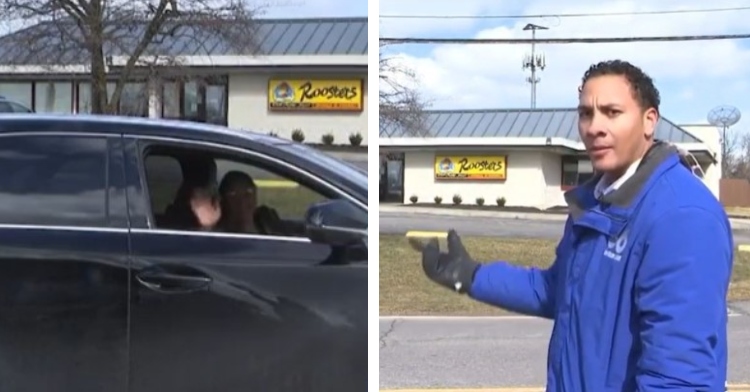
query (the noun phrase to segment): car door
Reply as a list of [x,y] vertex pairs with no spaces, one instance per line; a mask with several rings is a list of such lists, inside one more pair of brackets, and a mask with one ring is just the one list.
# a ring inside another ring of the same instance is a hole
[[[165,143],[202,151],[208,144],[173,141],[168,142],[134,138],[127,141],[127,173],[132,227],[131,346],[131,392],[172,391],[323,391],[327,392],[365,390],[367,379],[367,271],[366,254],[359,259],[324,263],[332,253],[328,245],[313,243],[308,238],[169,230],[155,227],[149,199],[148,179],[143,156],[154,144]],[[273,166],[283,172],[299,175],[300,171],[281,161],[247,151],[211,145],[210,152],[224,152]],[[295,184],[276,180],[255,178],[257,183],[286,187],[268,201],[287,199]],[[366,228],[367,210],[356,205],[360,220]],[[320,178],[307,177],[322,187],[336,190]],[[154,175],[162,188],[168,175]],[[232,170],[244,170],[240,164]]]
[[9,134],[0,121],[0,268],[0,391],[126,391],[128,374],[128,236],[126,222],[123,218],[126,207],[123,196],[124,172],[118,137],[74,134]]

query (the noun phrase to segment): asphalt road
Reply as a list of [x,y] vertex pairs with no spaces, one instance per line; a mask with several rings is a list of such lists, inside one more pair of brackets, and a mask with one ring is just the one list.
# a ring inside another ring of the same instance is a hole
[[[414,213],[401,214],[380,212],[379,217],[380,233],[389,234],[404,234],[408,231],[440,231],[444,232],[450,228],[455,228],[460,235],[469,236],[477,236],[560,239],[565,221],[559,220],[528,220],[501,218],[446,216]],[[750,244],[750,230],[734,230],[735,243],[740,244]]]
[[[532,318],[505,317],[501,318],[415,319],[386,319],[380,319],[380,334],[381,342],[379,366],[380,389],[440,387],[444,388],[539,387],[545,385],[547,346],[552,325],[550,321]],[[730,317],[729,330],[730,347],[729,384],[750,384],[750,316]]]

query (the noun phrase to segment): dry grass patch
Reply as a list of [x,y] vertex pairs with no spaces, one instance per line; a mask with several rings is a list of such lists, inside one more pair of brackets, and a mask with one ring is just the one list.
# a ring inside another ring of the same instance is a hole
[[[380,235],[380,287],[380,315],[500,315],[508,312],[472,300],[464,296],[460,296],[431,282],[423,273],[419,254],[410,247],[405,237],[396,235]],[[466,247],[477,260],[492,260],[500,257],[513,261],[516,265],[546,267],[553,261],[556,241],[536,239],[522,239],[468,237],[462,238]],[[750,300],[750,252],[737,252],[729,296],[729,300]],[[443,240],[440,247],[444,246]]]
[[725,210],[728,215],[743,218],[750,218],[750,208],[744,207],[725,207]]

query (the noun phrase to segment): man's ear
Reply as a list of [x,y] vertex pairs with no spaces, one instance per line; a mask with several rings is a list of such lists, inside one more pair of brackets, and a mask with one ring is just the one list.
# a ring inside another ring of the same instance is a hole
[[644,134],[647,138],[652,139],[654,135],[659,118],[659,112],[654,108],[650,108],[645,111],[643,116],[644,126]]

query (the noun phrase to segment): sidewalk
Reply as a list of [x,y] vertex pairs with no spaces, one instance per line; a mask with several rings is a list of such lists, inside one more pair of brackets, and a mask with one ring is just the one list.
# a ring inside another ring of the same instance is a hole
[[512,211],[496,211],[446,208],[428,207],[416,207],[404,205],[386,204],[379,204],[379,212],[412,215],[429,215],[450,216],[473,217],[485,217],[511,219],[538,220],[561,221],[565,221],[568,216],[564,214],[542,213],[510,212]]

